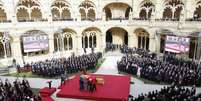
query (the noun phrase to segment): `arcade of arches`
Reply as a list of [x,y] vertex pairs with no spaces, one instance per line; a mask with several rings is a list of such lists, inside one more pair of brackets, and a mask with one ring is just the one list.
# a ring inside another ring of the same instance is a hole
[[[65,0],[54,0],[50,3],[49,8],[51,14],[48,14],[48,17],[45,17],[46,13],[45,15],[43,9],[44,6],[40,1],[36,0],[19,0],[16,5],[15,12],[16,19],[20,22],[25,21],[34,21],[47,20],[49,16],[51,16],[53,21],[58,20],[70,20],[75,19],[88,20],[105,19],[110,20],[127,19],[131,17],[133,18],[142,19],[146,20],[156,16],[157,7],[158,6],[156,2],[149,0],[144,0],[133,5],[137,6],[137,9],[133,9],[130,4],[122,2],[112,2],[105,5],[100,9],[98,9],[96,2],[90,1],[91,0],[82,1],[78,3],[77,7],[74,7],[71,2],[69,2]],[[186,6],[185,1],[181,0],[162,0],[162,2],[160,2],[161,7],[160,8],[160,16],[159,13],[157,19],[178,20],[181,18],[179,17],[184,17],[185,11],[184,7]],[[190,18],[194,18],[199,19],[201,18],[201,12],[200,14],[201,8],[201,0],[197,0],[193,2],[194,6],[192,13]],[[7,13],[5,7],[6,5],[2,2],[0,2],[0,19],[1,21],[12,20],[11,18],[7,19]],[[99,12],[103,13],[101,17],[98,13]],[[75,18],[74,15],[78,15]],[[72,8],[77,8],[75,9]],[[102,10],[100,11],[97,10]]]
[[[199,30],[200,33],[201,25],[195,21],[201,21],[201,0],[180,0],[130,0],[124,0],[114,1],[106,0],[107,2],[100,0],[85,0],[75,2],[72,0],[0,0],[0,26],[2,26],[0,30],[0,58],[17,58],[39,56],[53,56],[54,53],[69,53],[76,52],[81,54],[84,48],[90,50],[90,48],[95,48],[95,51],[103,51],[107,43],[118,44],[132,46],[158,52],[163,52],[165,42],[164,40],[166,34],[156,35],[156,31],[164,28],[171,29],[175,33],[182,36],[183,33],[179,33],[179,30],[184,30],[177,28],[177,24],[186,29],[183,31],[185,35],[185,31],[189,34]],[[44,50],[32,52],[24,52],[23,41],[23,37],[33,36],[38,35],[40,39],[43,37],[48,38],[48,47],[44,46]],[[198,56],[196,53],[200,53],[201,50],[199,45],[200,39],[194,35],[191,39],[190,49],[191,48],[189,53],[191,58]],[[3,38],[3,34],[9,30],[10,31],[7,43],[5,45]],[[35,22],[30,24],[29,22]]]

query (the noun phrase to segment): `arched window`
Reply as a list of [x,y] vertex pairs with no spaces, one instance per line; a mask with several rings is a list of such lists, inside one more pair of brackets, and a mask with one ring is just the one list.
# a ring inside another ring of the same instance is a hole
[[92,35],[90,35],[89,38],[89,48],[92,48],[93,41],[92,40]]
[[138,48],[140,48],[148,50],[149,48],[149,36],[148,32],[143,29],[140,28],[135,30],[135,34],[137,35],[138,43]]
[[11,57],[12,56],[11,49],[11,45],[10,44],[12,39],[8,34],[7,32],[0,32],[0,58],[1,58]]
[[64,50],[72,50],[73,45],[72,44],[73,42],[71,33],[65,33],[64,40]]
[[94,35],[93,38],[93,47],[96,47],[96,43],[97,39],[96,41],[96,35]]
[[194,17],[193,15],[194,20],[200,20],[201,22],[201,1],[199,1],[196,6],[196,8],[194,12]]
[[79,6],[79,11],[81,16],[81,20],[95,20],[96,16],[95,10],[96,12],[95,8],[96,9],[94,4],[92,2],[88,1],[86,1],[82,2]]
[[67,20],[71,19],[70,4],[64,1],[61,1],[55,0],[55,3],[54,1],[51,7],[52,16],[53,20]]
[[58,34],[54,34],[54,51],[59,51],[59,46],[60,48],[59,44],[60,46],[59,42],[59,39]]
[[151,17],[151,15],[154,10],[154,6],[152,2],[148,1],[146,2],[141,5],[139,17],[142,19],[150,19]]
[[69,49],[72,50],[73,48],[73,40],[71,36],[69,38]]
[[95,44],[97,43],[96,40],[97,42],[96,37],[96,33],[92,31],[88,31],[90,32],[85,32],[83,36],[85,41],[84,40],[84,45],[85,47],[83,48],[90,48],[94,47],[94,49],[97,45]]
[[84,45],[85,47],[83,48],[88,48],[88,37],[86,35],[84,38]]
[[16,13],[18,21],[30,21],[41,20],[42,18],[42,14],[39,2],[38,2],[34,0],[20,0],[17,7],[17,15]]
[[180,18],[181,11],[183,10],[184,6],[184,4],[179,0],[172,0],[167,2],[166,1],[164,8],[163,15],[163,19],[164,19],[179,20]]
[[82,32],[82,36],[83,40],[82,38],[83,42],[82,40],[83,46],[83,48],[92,48],[96,49],[100,44],[97,38],[97,36],[98,38],[101,32],[98,28],[94,27],[91,27],[86,29]]
[[56,48],[55,46],[55,51],[69,51],[73,49],[73,37],[75,33],[73,30],[66,28],[68,29],[62,29],[62,30],[55,33],[54,38],[55,39],[54,41]]
[[68,50],[68,40],[66,36],[64,38],[64,50]]
[[0,21],[4,21],[7,20],[6,12],[5,11],[2,4],[0,4]]
[[85,48],[84,39],[84,35],[82,38],[82,48]]

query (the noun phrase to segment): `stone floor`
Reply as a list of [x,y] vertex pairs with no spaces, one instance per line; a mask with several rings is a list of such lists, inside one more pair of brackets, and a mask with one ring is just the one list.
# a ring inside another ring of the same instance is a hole
[[[121,75],[119,74],[118,73],[117,64],[115,63],[120,60],[123,55],[118,52],[110,52],[106,54],[104,54],[105,61],[100,67],[95,74],[102,74],[117,75]],[[134,82],[134,84],[131,84],[130,87],[130,94],[136,97],[140,94],[142,93],[146,93],[150,91],[156,90],[160,90],[163,86],[167,86],[168,85],[151,84],[146,84],[142,81],[138,79],[132,77],[131,80],[131,82]],[[36,88],[41,88],[46,87],[48,86],[47,81],[51,80],[53,81],[52,84],[53,87],[58,87],[60,84],[60,79],[51,79],[33,78],[27,78],[29,82],[31,87]],[[57,90],[56,93],[53,94],[52,97],[55,101],[86,101],[88,100],[74,99],[68,99],[58,98],[57,99],[56,94],[59,90]],[[7,77],[12,83],[16,78],[14,77],[10,77],[0,76],[0,77],[4,82]],[[197,88],[197,93],[199,93],[201,92],[201,88]],[[20,79],[22,79],[21,77]]]

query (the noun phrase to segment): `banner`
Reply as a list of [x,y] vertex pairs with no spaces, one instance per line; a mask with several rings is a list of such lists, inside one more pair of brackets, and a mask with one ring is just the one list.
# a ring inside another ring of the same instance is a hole
[[46,50],[49,48],[49,44],[47,43],[49,43],[48,36],[46,35],[29,35],[31,36],[26,36],[22,37],[23,41],[23,45],[24,51],[25,53],[30,52],[35,52],[39,51]]
[[165,48],[165,52],[166,51],[177,53],[181,53],[188,52],[189,51],[190,43],[190,38],[186,37],[174,36],[166,36]]

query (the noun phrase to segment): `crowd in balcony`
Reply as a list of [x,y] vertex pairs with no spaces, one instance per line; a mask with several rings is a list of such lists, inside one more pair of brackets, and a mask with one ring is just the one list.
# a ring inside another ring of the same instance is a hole
[[169,54],[165,54],[163,58],[164,59],[158,59],[156,54],[150,52],[145,50],[143,52],[142,49],[126,49],[122,48],[124,49],[124,53],[133,53],[131,54],[126,54],[118,63],[117,62],[119,71],[129,73],[135,75],[136,75],[139,77],[153,81],[158,82],[169,83],[167,84],[175,83],[179,85],[192,85],[201,86],[201,65],[197,62],[189,60],[185,60],[180,58],[178,58],[173,55]]
[[0,78],[0,101],[42,101],[42,100],[40,96],[41,95],[38,95],[34,94],[29,84],[28,79],[27,81],[24,77],[23,80],[19,80],[19,78],[16,78],[16,79],[13,83],[11,82],[7,79],[6,78],[4,83]]
[[40,75],[44,77],[52,77],[61,76],[63,74],[68,74],[75,73],[79,71],[84,69],[86,70],[90,70],[95,68],[98,62],[98,58],[99,60],[102,56],[102,54],[100,53],[93,53],[91,54],[78,56],[74,56],[66,58],[62,58],[54,59],[32,63],[30,65],[32,68],[32,73],[38,75]]

